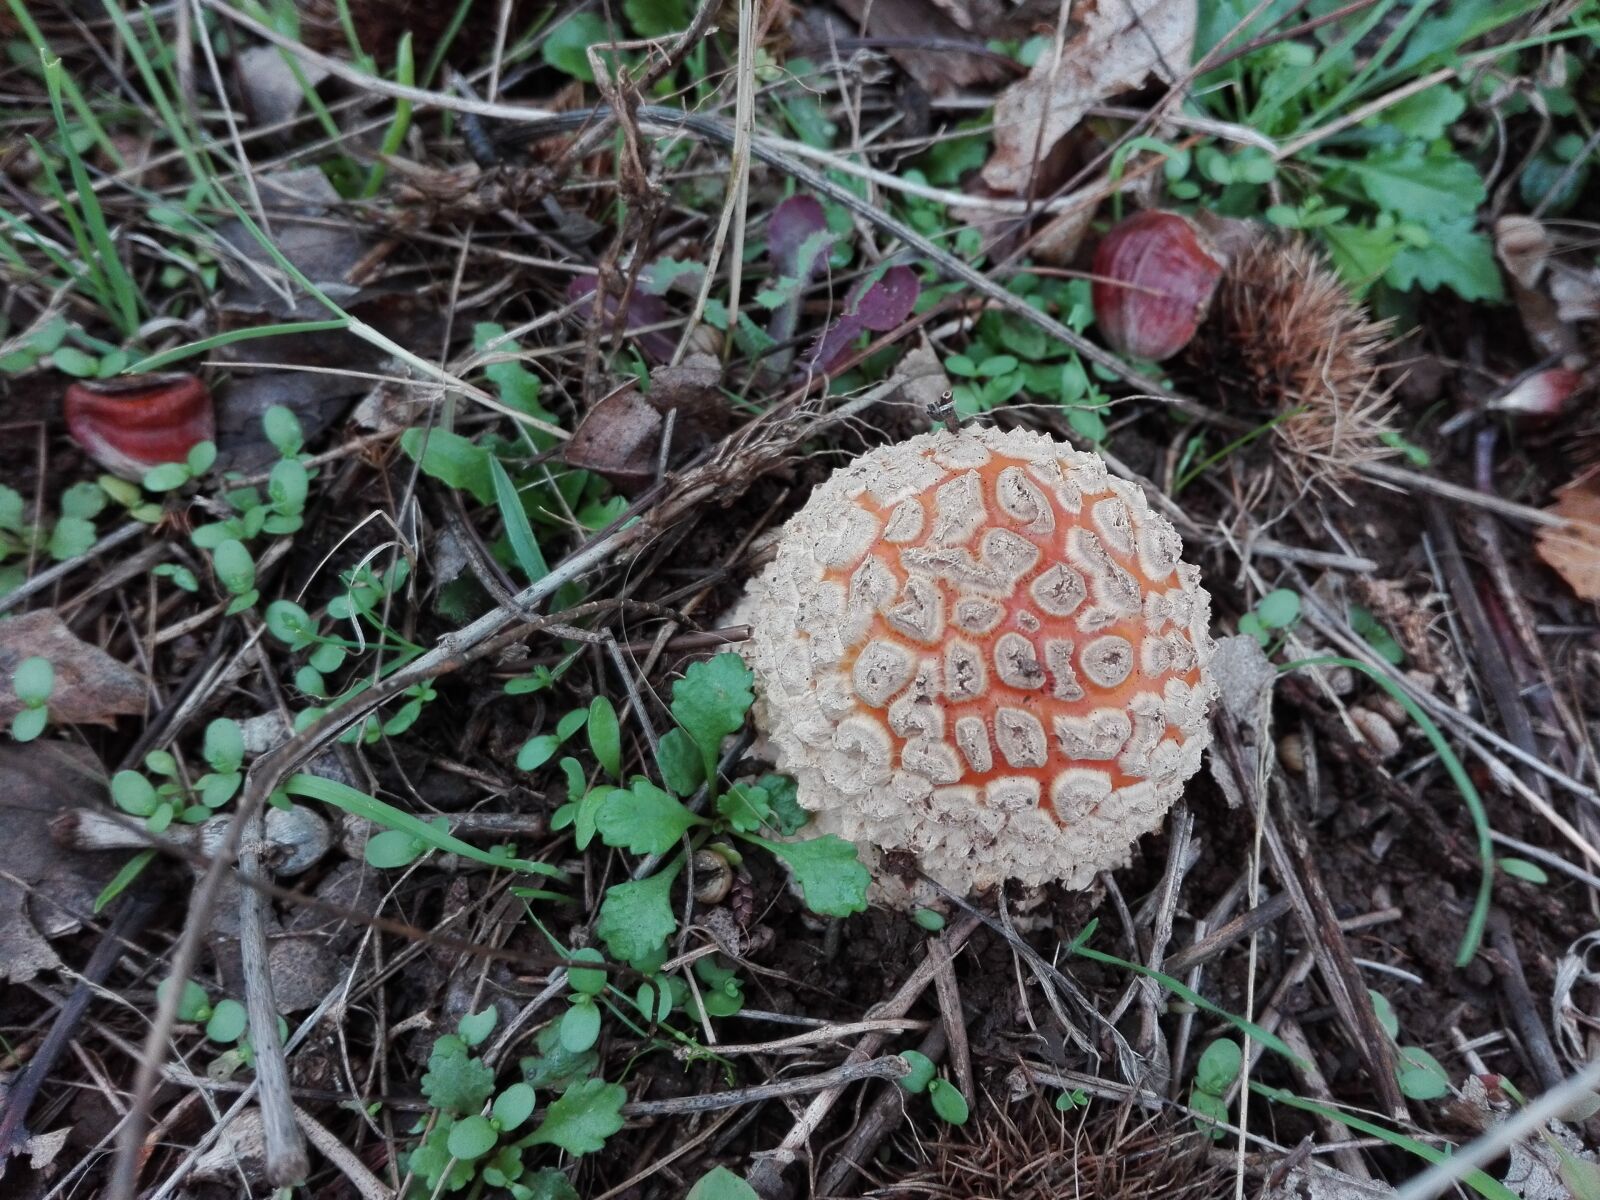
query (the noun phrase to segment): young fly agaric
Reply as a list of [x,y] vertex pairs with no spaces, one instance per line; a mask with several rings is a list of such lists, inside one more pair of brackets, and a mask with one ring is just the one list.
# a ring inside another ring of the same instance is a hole
[[191,373],[164,373],[94,381],[77,381],[68,387],[62,404],[70,434],[89,456],[111,473],[137,481],[152,468],[165,463],[182,462],[194,445],[215,439],[214,400],[204,383]]
[[1136,838],[1156,827],[1200,762],[1211,699],[1209,601],[1171,523],[1152,511],[1140,490],[1108,475],[1102,460],[1030,431],[970,428],[922,435],[872,451],[832,475],[784,528],[773,564],[753,583],[747,607],[761,721],[775,748],[779,767],[797,778],[799,800],[827,829],[886,850],[911,851],[928,877],[964,893],[1009,879],[1084,887],[1099,870],[1125,863]]

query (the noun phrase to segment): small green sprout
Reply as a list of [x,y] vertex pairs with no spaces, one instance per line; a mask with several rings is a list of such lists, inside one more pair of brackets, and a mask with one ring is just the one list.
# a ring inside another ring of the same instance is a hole
[[49,718],[48,703],[55,686],[55,674],[52,664],[44,657],[32,656],[19,663],[12,676],[13,689],[23,707],[13,716],[10,733],[17,742],[26,742],[35,739],[45,730]]

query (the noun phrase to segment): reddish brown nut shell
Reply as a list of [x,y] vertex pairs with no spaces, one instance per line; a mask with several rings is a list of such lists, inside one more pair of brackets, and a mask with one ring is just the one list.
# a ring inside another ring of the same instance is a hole
[[64,397],[64,412],[70,435],[88,455],[107,470],[124,478],[137,479],[150,469],[163,463],[181,462],[195,445],[215,438],[214,402],[208,389],[198,377],[185,373],[164,373],[105,380],[74,382]]
[[1224,269],[1187,217],[1151,209],[1121,221],[1099,242],[1093,262],[1092,300],[1097,325],[1112,348],[1129,357],[1160,362],[1176,354],[1190,342],[1204,317]]

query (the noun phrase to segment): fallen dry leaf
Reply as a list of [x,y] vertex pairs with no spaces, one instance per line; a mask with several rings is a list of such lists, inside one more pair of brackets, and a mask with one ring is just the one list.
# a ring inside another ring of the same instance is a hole
[[1047,50],[1026,78],[1011,85],[1001,95],[995,107],[995,150],[981,172],[984,182],[999,193],[1024,194],[1037,161],[1044,158],[1057,142],[1077,125],[1089,107],[1119,93],[1141,86],[1152,75],[1169,83],[1188,67],[1192,53],[1196,16],[1196,0],[1095,0],[1075,6],[1073,16],[1083,23],[1063,46],[1059,61]]
[[[214,358],[238,365],[220,396],[217,420],[218,469],[258,470],[270,466],[279,455],[263,434],[261,416],[270,405],[284,405],[294,412],[308,441],[333,424],[368,387],[370,376],[395,376],[397,367],[384,352],[346,331],[326,330],[244,341],[216,349]],[[436,346],[444,324],[428,293],[362,284],[384,254],[371,226],[347,219],[340,210],[341,198],[320,170],[310,168],[261,174],[256,178],[271,220],[274,248],[354,317],[404,346]],[[275,259],[240,221],[219,225],[218,236],[228,252],[218,259],[225,271],[218,306],[222,331],[275,322],[319,319],[329,316],[322,304],[289,281]]]
[[[59,724],[113,724],[116,716],[140,714],[145,711],[147,687],[144,678],[104,651],[79,639],[52,610],[40,610],[0,621],[0,678],[8,679],[25,658],[37,656],[49,659],[55,673],[55,685],[48,704],[51,720]],[[0,696],[0,721],[8,721],[23,706],[8,686]]]
[[16,985],[61,964],[47,939],[71,933],[80,926],[79,916],[90,913],[95,898],[127,855],[112,853],[90,854],[64,850],[51,838],[51,818],[106,788],[105,774],[89,750],[66,742],[38,741],[20,745],[0,745],[0,826],[6,833],[0,840],[0,979]]
[[1512,283],[1512,291],[1524,328],[1532,342],[1546,355],[1583,357],[1583,341],[1572,322],[1594,316],[1595,282],[1589,274],[1552,257],[1554,249],[1548,229],[1536,219],[1518,214],[1502,218],[1495,223],[1495,250]]
[[603,398],[586,414],[562,452],[568,466],[597,472],[626,495],[636,494],[653,479],[664,418],[636,388],[629,387]]
[[[790,31],[797,49],[808,56],[830,60],[837,49],[848,50],[855,35],[887,43],[887,52],[923,90],[934,95],[985,85],[994,85],[1013,77],[1012,68],[996,55],[985,53],[987,40],[1021,40],[1031,34],[1037,24],[1055,22],[1055,6],[1042,0],[1024,0],[1019,5],[999,0],[840,0],[839,6],[849,17],[853,28],[839,29],[836,15],[821,6],[798,6],[801,14]],[[962,50],[961,43],[971,44],[971,52]]]
[[1591,478],[1570,485],[1559,492],[1557,502],[1545,511],[1573,523],[1565,527],[1542,527],[1536,533],[1535,548],[1540,558],[1560,575],[1580,598],[1591,601],[1600,600],[1600,491],[1595,490],[1596,480]]

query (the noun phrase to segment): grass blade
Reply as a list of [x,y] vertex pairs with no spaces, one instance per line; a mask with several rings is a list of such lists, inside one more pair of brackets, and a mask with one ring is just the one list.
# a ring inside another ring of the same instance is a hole
[[1284,672],[1308,666],[1331,665],[1343,666],[1363,674],[1381,687],[1396,700],[1424,733],[1465,801],[1474,825],[1481,870],[1480,882],[1471,914],[1454,964],[1462,968],[1472,960],[1480,947],[1491,904],[1495,866],[1491,827],[1479,792],[1456,755],[1433,720],[1395,683],[1385,675],[1359,660],[1341,656],[1321,656],[1290,662],[1279,669]]
[[[1401,1133],[1339,1109],[1302,1098],[1292,1093],[1257,1082],[1250,1082],[1251,1089],[1268,1100],[1322,1116],[1379,1139],[1392,1146],[1435,1164],[1449,1160],[1449,1153]],[[1518,1200],[1517,1194],[1479,1169],[1471,1169],[1460,1180],[1487,1200]]]
[[135,374],[159,369],[169,364],[228,344],[274,336],[348,329],[349,319],[338,318],[249,327],[225,332],[148,356],[130,365],[128,371]]
[[1082,943],[1091,930],[1092,926],[1066,946],[1070,953],[1107,965],[1118,966],[1155,981],[1175,995],[1196,1006],[1231,1023],[1244,1035],[1276,1053],[1291,1063],[1303,1068],[1306,1064],[1276,1035],[1243,1017],[1230,1013],[1207,999],[1176,978],[1137,963],[1093,949]]
[[287,793],[316,800],[369,821],[383,828],[405,832],[433,848],[494,867],[566,880],[565,873],[549,864],[487,852],[439,830],[411,814],[334,780],[302,773],[291,776],[283,786]]
[[536,539],[515,485],[499,461],[491,456],[489,462],[497,503],[505,526],[506,534],[518,563],[529,583],[534,583],[548,574],[549,568]]
[[67,160],[77,192],[77,206],[99,256],[99,269],[115,301],[114,315],[124,336],[131,337],[140,325],[140,307],[137,288],[118,254],[83,160],[70,138],[63,101],[63,77],[61,60],[44,61],[45,79],[63,153]]

